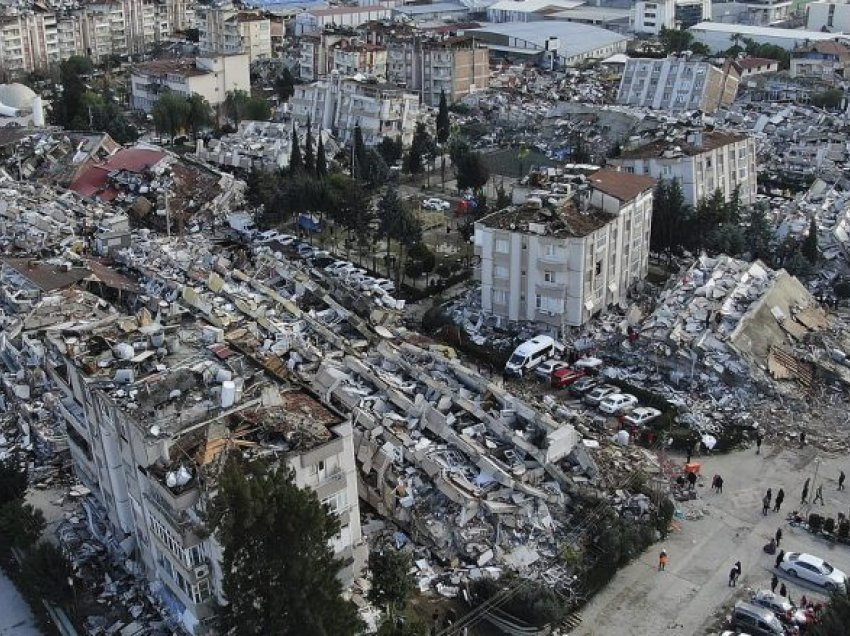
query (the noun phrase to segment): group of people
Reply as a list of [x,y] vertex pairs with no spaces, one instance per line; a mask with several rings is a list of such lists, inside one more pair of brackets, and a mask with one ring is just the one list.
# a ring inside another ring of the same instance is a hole
[[779,512],[785,497],[784,489],[780,488],[776,495],[775,500],[773,497],[772,488],[768,488],[762,500],[763,508],[762,507],[763,515],[767,515],[771,507],[771,502],[773,502],[773,512]]

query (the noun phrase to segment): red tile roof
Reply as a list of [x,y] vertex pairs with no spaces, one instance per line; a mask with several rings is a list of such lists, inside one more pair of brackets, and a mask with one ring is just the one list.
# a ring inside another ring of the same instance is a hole
[[126,170],[131,172],[140,173],[156,164],[166,156],[165,152],[159,150],[136,148],[131,148],[118,151],[103,163],[90,165],[82,170],[76,180],[70,185],[70,189],[85,197],[100,196],[101,200],[110,201],[118,195],[118,190],[108,186],[108,173],[117,170]]

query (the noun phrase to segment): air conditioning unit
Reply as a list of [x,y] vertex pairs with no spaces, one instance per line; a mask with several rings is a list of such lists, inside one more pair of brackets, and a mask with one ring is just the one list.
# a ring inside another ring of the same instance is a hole
[[204,565],[200,565],[194,568],[194,574],[197,579],[201,579],[209,577],[209,566],[205,564]]

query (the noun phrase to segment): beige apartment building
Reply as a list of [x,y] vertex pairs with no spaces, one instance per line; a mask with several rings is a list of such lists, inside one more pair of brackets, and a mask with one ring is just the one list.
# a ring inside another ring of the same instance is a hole
[[360,74],[386,80],[387,68],[387,51],[385,47],[372,44],[364,44],[354,45],[343,43],[333,49],[333,69],[342,75],[349,76]]
[[654,179],[602,169],[589,177],[590,188],[554,209],[543,208],[539,198],[495,212],[475,223],[474,250],[480,261],[475,273],[481,285],[482,312],[497,318],[502,326],[518,323],[530,323],[540,333],[559,335],[565,328],[581,326],[596,314],[626,299],[630,286],[647,276]]
[[473,42],[472,38],[452,38],[444,41],[429,41],[414,39],[389,44],[387,48],[387,80],[419,94],[427,105],[436,107],[439,103],[440,95],[443,90],[450,103],[467,95],[489,87],[489,55],[487,47]]
[[683,57],[672,56],[665,59],[632,58],[627,61],[620,84],[617,100],[619,104],[671,111],[696,110],[711,113],[734,102],[740,81],[740,74],[732,64],[726,64],[722,69],[703,61],[693,61]]
[[229,55],[243,53],[248,54],[251,62],[260,59],[267,59],[271,57],[271,24],[269,19],[262,17],[258,12],[242,11],[229,4],[218,6],[197,5],[196,10],[196,19],[199,32],[199,49],[202,55]]
[[686,203],[694,206],[703,198],[712,196],[718,188],[727,202],[737,187],[741,203],[747,205],[755,203],[757,190],[756,145],[755,139],[745,135],[718,131],[706,132],[694,132],[672,140],[659,139],[632,149],[626,149],[618,158],[610,159],[609,163],[629,173],[667,180],[677,179],[682,189]]

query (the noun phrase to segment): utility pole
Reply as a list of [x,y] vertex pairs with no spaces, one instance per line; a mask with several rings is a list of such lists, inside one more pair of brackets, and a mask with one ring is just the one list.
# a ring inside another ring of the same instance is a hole
[[170,214],[168,200],[168,192],[166,188],[164,195],[164,199],[166,222],[167,235],[169,239],[171,236],[171,231]]

